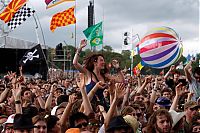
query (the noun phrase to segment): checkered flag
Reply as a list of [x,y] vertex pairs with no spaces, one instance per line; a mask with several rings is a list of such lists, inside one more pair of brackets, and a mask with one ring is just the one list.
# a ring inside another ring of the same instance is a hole
[[18,10],[13,17],[8,23],[9,24],[7,24],[10,29],[13,30],[18,26],[22,24],[23,21],[26,21],[27,17],[30,17],[35,11],[36,10],[31,10],[31,8],[28,8],[26,4]]

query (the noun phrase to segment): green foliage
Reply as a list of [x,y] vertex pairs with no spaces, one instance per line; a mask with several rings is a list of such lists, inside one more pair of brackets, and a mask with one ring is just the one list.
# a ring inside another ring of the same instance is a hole
[[[106,64],[109,64],[113,59],[117,59],[120,63],[120,67],[123,69],[125,68],[129,69],[131,66],[131,51],[127,50],[123,50],[121,53],[113,52],[113,48],[110,46],[105,45],[102,50],[97,51],[95,52],[100,53],[104,55]],[[142,74],[159,74],[163,69],[157,69],[151,68],[147,66],[145,66],[141,71]],[[79,62],[82,64],[85,57],[90,54],[94,52],[91,51],[91,49],[86,49],[82,51],[80,55]],[[76,49],[74,46],[70,45],[65,45],[67,46],[63,46],[63,50],[64,49],[70,50],[71,54],[71,66],[72,64],[73,58],[76,51]],[[135,55],[133,58],[133,67],[135,67],[140,61],[141,63],[141,58],[139,55]],[[196,58],[196,62],[194,63],[193,64],[193,68],[197,67],[199,66],[200,54],[197,54]],[[182,63],[185,64],[187,63],[187,59],[183,56],[181,56],[181,57],[175,65],[179,65],[180,62],[184,62]],[[62,62],[55,62],[55,65],[62,67]],[[55,49],[50,48],[50,49],[47,50],[51,53],[55,53]],[[52,54],[49,54],[48,57],[49,60],[52,61]],[[169,67],[168,67],[164,69],[164,73],[165,71],[166,73],[169,69]]]

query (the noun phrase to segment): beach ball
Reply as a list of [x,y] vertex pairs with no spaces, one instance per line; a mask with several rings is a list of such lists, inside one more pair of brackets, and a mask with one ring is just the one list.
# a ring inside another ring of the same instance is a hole
[[150,67],[155,68],[162,69],[160,68],[165,68],[177,62],[181,56],[183,51],[183,48],[182,43],[179,36],[178,35],[172,28],[166,27],[158,27],[156,28],[150,29],[141,40],[138,45],[139,51],[140,56],[144,64]]

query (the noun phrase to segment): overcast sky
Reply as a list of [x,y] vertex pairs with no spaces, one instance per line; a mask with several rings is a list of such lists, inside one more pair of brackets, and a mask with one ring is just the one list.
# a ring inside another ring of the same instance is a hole
[[[184,54],[200,52],[199,39],[199,0],[95,0],[95,24],[103,20],[104,32],[104,44],[112,46],[113,50],[120,52],[123,41],[122,36],[125,31],[130,31],[134,34],[138,34],[141,39],[148,29],[155,27],[164,26],[173,28],[179,35],[183,41],[184,49]],[[59,43],[64,41],[68,44],[74,45],[74,38],[70,38],[75,31],[75,25],[71,25],[63,27],[57,28],[54,33],[50,31],[50,23],[52,16],[58,12],[64,11],[75,4],[75,2],[66,2],[46,10],[45,0],[29,0],[28,4],[30,5],[35,9],[43,30],[44,35],[46,44],[51,47],[55,47]],[[86,29],[88,24],[87,19],[87,7],[90,1],[86,0],[76,0],[76,17],[77,21],[76,26],[77,39],[76,44],[78,45],[81,39],[84,38],[82,31]],[[35,23],[33,18],[31,17],[20,26],[8,35],[22,39],[33,41],[37,42],[35,31]],[[39,31],[39,36],[40,42],[44,42],[40,30]]]

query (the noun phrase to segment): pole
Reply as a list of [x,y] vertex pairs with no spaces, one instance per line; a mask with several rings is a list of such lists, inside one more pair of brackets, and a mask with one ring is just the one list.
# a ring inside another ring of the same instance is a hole
[[33,17],[35,21],[35,26],[36,24],[35,30],[37,42],[37,44],[40,44],[39,36],[38,33],[37,28],[38,30],[38,25],[35,17],[33,13]]
[[133,43],[132,39],[133,35],[133,30],[132,28],[131,35],[131,70],[130,68],[131,72],[131,76],[133,76],[133,57],[132,53],[133,49]]
[[64,49],[64,65],[63,72],[65,72],[65,66],[66,66],[65,62],[66,56],[65,58],[66,54],[66,49]]

